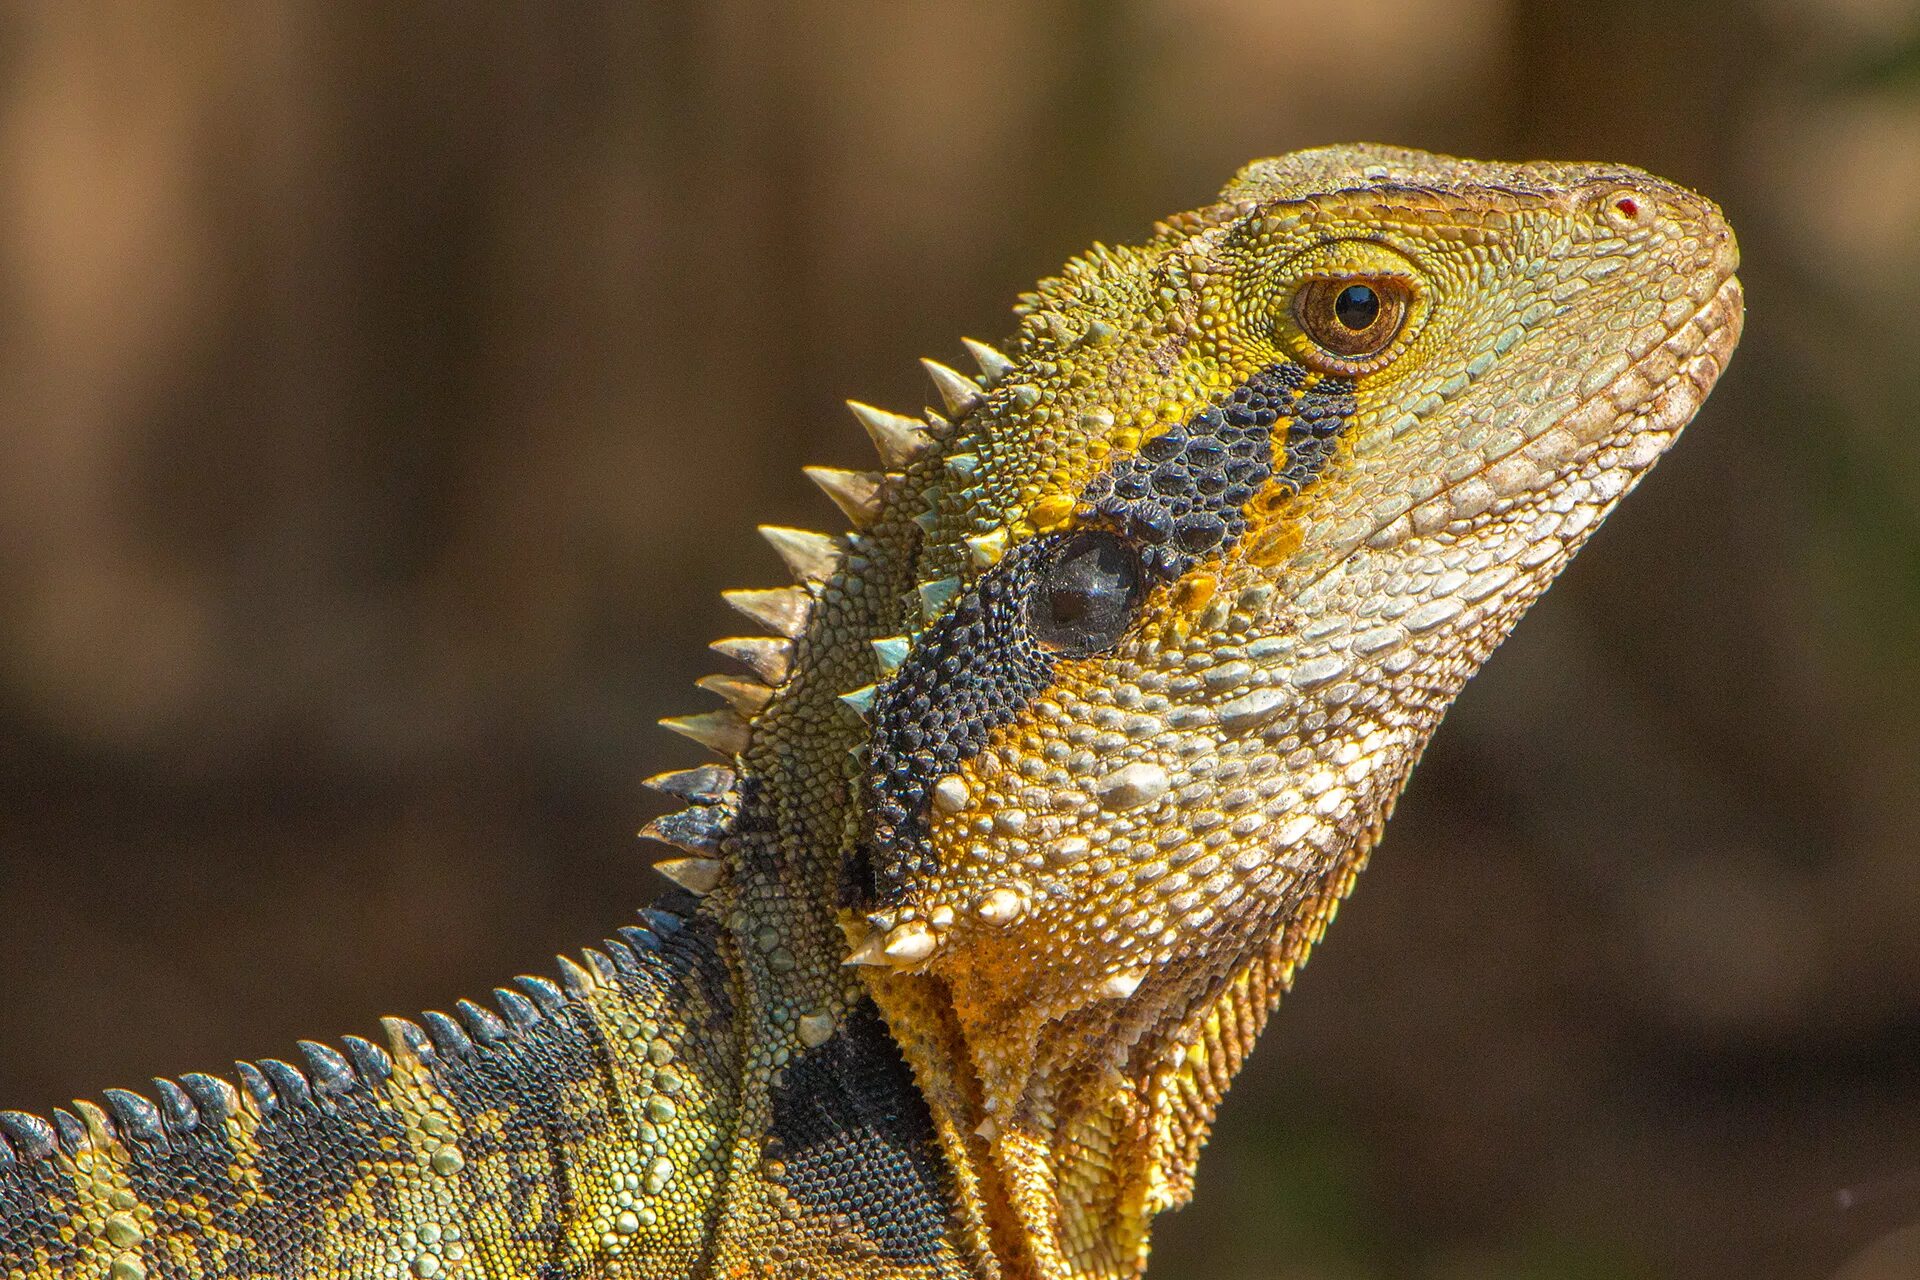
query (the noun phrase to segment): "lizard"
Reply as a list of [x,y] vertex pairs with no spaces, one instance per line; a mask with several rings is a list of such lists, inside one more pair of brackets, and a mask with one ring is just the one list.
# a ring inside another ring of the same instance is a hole
[[1744,314],[1735,239],[1716,205],[1623,164],[1483,163],[1369,144],[1304,151],[1247,165],[1206,207],[1159,222],[1137,246],[1096,245],[1018,299],[1016,333],[999,347],[967,340],[979,376],[925,361],[940,405],[914,417],[852,403],[882,462],[876,472],[808,469],[852,526],[845,535],[765,528],[795,585],[727,593],[764,633],[715,642],[742,672],[700,680],[725,706],[665,722],[719,758],[651,781],[684,805],[643,832],[678,847],[659,867],[676,887],[600,944],[446,1013],[383,1020],[384,1041],[300,1042],[300,1065],[266,1058],[36,1115],[0,1112],[0,1271],[7,1279],[212,1280],[216,1277],[1127,1277],[1145,1270],[1153,1217],[1190,1199],[1197,1159],[1226,1088],[1365,863],[1422,748],[1456,693],[1702,405],[1737,342]]

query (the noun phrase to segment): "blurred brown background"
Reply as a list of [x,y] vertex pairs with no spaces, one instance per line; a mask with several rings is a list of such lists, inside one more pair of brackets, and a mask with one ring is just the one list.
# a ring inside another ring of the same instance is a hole
[[1001,336],[1013,293],[1092,239],[1124,240],[1208,196],[1246,158],[1324,142],[1375,138],[1480,156],[1624,159],[1707,191],[1743,237],[1751,316],[1744,351],[1687,438],[1463,698],[1410,791],[1377,863],[1228,1105],[1193,1208],[1163,1220],[1155,1276],[1495,1278],[1920,1276],[1920,750],[1920,7],[1911,0],[1650,0],[1553,6],[1494,0],[1092,0],[391,6],[308,3],[0,6],[0,1103],[45,1109],[76,1091],[286,1050],[295,1036],[369,1030],[375,1013],[440,1005],[600,936],[655,889],[629,832],[656,806],[636,780],[696,755],[651,721],[703,705],[704,641],[734,629],[715,592],[779,577],[751,523],[825,521],[796,468],[864,459],[840,397],[920,405],[919,354],[959,361],[958,335]]

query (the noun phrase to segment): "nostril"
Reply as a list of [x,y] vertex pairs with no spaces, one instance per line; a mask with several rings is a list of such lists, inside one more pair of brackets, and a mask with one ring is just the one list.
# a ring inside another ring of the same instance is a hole
[[1636,231],[1650,226],[1655,220],[1658,210],[1657,202],[1644,191],[1628,188],[1612,190],[1596,207],[1600,220],[1621,233]]

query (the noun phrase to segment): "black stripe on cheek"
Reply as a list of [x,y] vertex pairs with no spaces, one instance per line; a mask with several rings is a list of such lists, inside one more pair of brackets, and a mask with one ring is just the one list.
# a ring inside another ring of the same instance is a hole
[[993,730],[1012,721],[1053,679],[1055,655],[1037,642],[1029,629],[1025,608],[1047,550],[1062,534],[1023,543],[981,577],[924,633],[875,701],[866,783],[868,800],[860,837],[842,872],[841,900],[850,907],[870,907],[897,902],[914,878],[935,873],[939,862],[928,833],[927,808],[933,784],[983,748]]
[[[1224,550],[1245,534],[1245,506],[1273,481],[1297,493],[1312,481],[1332,455],[1334,440],[1355,408],[1351,380],[1313,377],[1297,363],[1280,362],[1259,369],[1221,404],[1203,410],[1145,443],[1090,482],[1080,498],[1083,511],[1135,540],[1148,574],[1165,581],[1181,576],[1203,557]],[[1271,429],[1282,417],[1288,419],[1282,459],[1275,465]]]
[[[1056,654],[1041,645],[1029,630],[1026,609],[1051,550],[1070,532],[1030,538],[984,574],[922,636],[873,704],[862,830],[842,868],[840,900],[848,908],[869,910],[898,904],[913,881],[936,873],[940,864],[929,833],[928,804],[934,784],[981,750],[994,730],[1013,721],[1053,680]],[[1114,463],[1086,486],[1077,509],[1083,524],[1109,526],[1135,545],[1149,581],[1172,581],[1246,532],[1245,504],[1275,484],[1300,492],[1323,470],[1355,405],[1351,380],[1312,376],[1297,364],[1282,362],[1262,367],[1219,405],[1204,409]],[[1287,418],[1284,453],[1276,468],[1270,428]]]

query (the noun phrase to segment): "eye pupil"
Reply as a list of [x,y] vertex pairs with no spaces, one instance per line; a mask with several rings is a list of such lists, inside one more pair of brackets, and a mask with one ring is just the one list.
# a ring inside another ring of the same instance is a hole
[[1403,328],[1416,294],[1409,281],[1393,278],[1333,277],[1307,278],[1293,297],[1293,319],[1319,351],[1306,354],[1310,365],[1320,353],[1337,362],[1369,360],[1388,350]]
[[1372,287],[1361,284],[1354,284],[1346,287],[1337,296],[1334,307],[1335,318],[1345,327],[1356,332],[1364,331],[1372,325],[1379,314],[1380,306],[1379,298]]
[[1131,550],[1115,535],[1097,530],[1067,536],[1040,561],[1038,587],[1029,604],[1029,625],[1036,638],[1046,647],[1075,656],[1087,656],[1115,644],[1131,622],[1140,594],[1139,566]]

